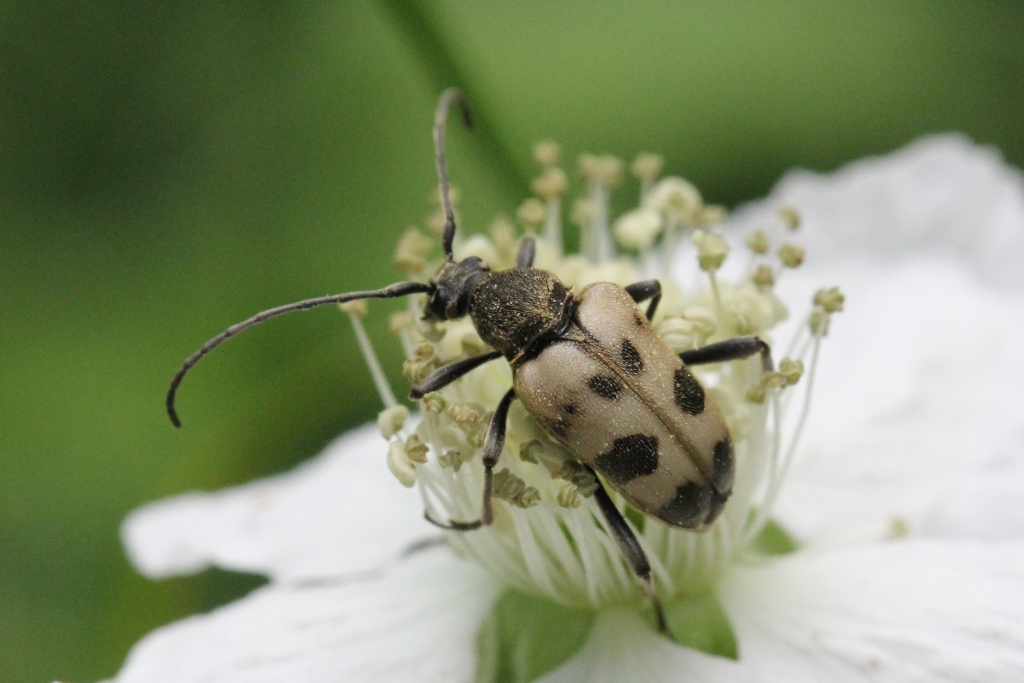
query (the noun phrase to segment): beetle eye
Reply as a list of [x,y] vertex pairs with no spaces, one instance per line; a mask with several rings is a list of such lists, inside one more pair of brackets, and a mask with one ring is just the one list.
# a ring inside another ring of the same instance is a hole
[[444,321],[447,319],[445,314],[448,307],[444,297],[436,290],[430,294],[424,310],[423,320],[429,320]]

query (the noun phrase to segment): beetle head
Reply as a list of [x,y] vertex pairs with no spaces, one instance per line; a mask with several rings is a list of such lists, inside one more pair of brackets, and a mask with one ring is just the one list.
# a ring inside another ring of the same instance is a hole
[[479,257],[471,256],[458,262],[446,261],[431,281],[431,288],[425,310],[425,318],[431,318],[442,321],[460,318],[468,314],[470,294],[475,285],[490,275],[490,269]]

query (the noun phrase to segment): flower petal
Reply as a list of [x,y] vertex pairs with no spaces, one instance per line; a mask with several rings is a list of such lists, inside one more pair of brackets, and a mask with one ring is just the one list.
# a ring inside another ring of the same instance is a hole
[[858,160],[829,175],[800,170],[788,173],[777,185],[767,199],[742,208],[737,214],[735,223],[760,227],[785,205],[796,208],[802,220],[798,240],[808,248],[809,263],[860,256],[883,262],[923,253],[943,254],[970,266],[979,279],[1014,289],[1024,286],[1024,191],[1024,181],[1019,170],[1007,165],[997,150],[976,145],[960,134],[946,134],[922,138],[888,155]]
[[804,540],[843,537],[882,537],[896,532],[1019,538],[1024,532],[1024,513],[1004,504],[1024,482],[1024,359],[1015,342],[1024,335],[1024,184],[1018,171],[1005,165],[997,153],[952,135],[924,139],[885,157],[858,161],[829,176],[799,172],[788,175],[766,200],[740,211],[739,227],[763,224],[779,206],[794,205],[805,219],[798,238],[808,246],[807,264],[782,278],[777,288],[784,299],[806,298],[819,286],[838,284],[847,295],[846,310],[835,319],[822,351],[813,408],[801,451],[778,505],[778,519]]
[[897,530],[921,534],[1019,538],[1024,536],[1024,515],[1017,505],[1005,505],[1024,485],[1024,359],[1016,340],[1024,338],[1024,301],[984,285],[956,266],[927,256],[884,269],[839,265],[833,271],[848,293],[848,304],[823,346],[813,404],[800,456],[784,486],[777,510],[780,521],[805,540],[844,537],[885,537]]
[[923,540],[852,546],[835,551],[801,552],[755,566],[736,566],[719,586],[719,595],[736,631],[741,665],[753,670],[771,666],[774,675],[757,680],[899,681],[957,681],[1016,682],[1024,678],[1024,543]]
[[193,683],[359,682],[386,683],[471,681],[474,675],[477,629],[501,590],[499,585],[473,564],[455,558],[447,548],[421,552],[377,578],[340,584],[270,585],[233,604],[159,629],[136,644],[116,679],[117,683]]
[[581,650],[565,664],[539,679],[536,683],[633,683],[676,683],[683,680],[689,683],[715,683],[738,680],[735,676],[744,670],[738,663],[680,646],[653,631],[635,610],[618,609],[602,613],[595,624],[587,642]]
[[620,610],[602,614],[583,649],[562,666],[539,680],[543,683],[593,683],[702,682],[813,683],[822,681],[925,682],[985,681],[994,683],[1024,681],[1024,543],[986,544],[962,541],[918,541],[853,546],[837,551],[801,552],[755,565],[734,567],[719,586],[719,593],[739,642],[739,661],[731,661],[681,647],[654,633],[635,612]]
[[193,492],[148,505],[133,512],[123,524],[122,537],[131,560],[143,574],[155,578],[198,572],[212,563],[227,569],[266,574],[274,579],[287,581],[340,576],[375,570],[417,540],[435,534],[422,517],[422,505],[416,493],[397,484],[385,463],[387,445],[374,425],[367,425],[336,440],[318,457],[285,474],[212,493]]

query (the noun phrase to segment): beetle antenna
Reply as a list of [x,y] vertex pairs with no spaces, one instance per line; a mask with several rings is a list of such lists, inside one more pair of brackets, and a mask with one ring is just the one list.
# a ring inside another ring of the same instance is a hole
[[166,399],[166,406],[169,417],[175,427],[182,427],[175,408],[175,398],[178,388],[188,371],[223,342],[252,327],[284,314],[313,308],[333,303],[338,304],[360,299],[383,298],[392,298],[431,291],[432,285],[413,282],[401,282],[376,290],[353,292],[308,299],[266,310],[232,326],[206,342],[184,362],[172,379]]
[[437,104],[433,134],[435,145],[435,157],[442,205],[445,213],[445,226],[443,236],[443,247],[446,259],[450,262],[454,261],[452,248],[456,225],[454,214],[449,198],[449,185],[445,149],[446,120],[452,103],[458,104],[465,125],[471,129],[473,125],[471,114],[462,91],[455,88],[449,88],[442,93]]

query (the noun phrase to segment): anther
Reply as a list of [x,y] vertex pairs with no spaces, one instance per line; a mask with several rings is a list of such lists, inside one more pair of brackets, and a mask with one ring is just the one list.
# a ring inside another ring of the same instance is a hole
[[795,208],[791,206],[784,206],[779,209],[778,214],[787,227],[793,230],[797,229],[801,223],[801,216]]
[[404,451],[406,455],[411,462],[422,464],[426,462],[426,458],[429,448],[426,444],[422,442],[418,435],[414,434],[405,441]]
[[650,249],[662,228],[662,220],[660,215],[657,211],[647,208],[642,208],[628,212],[617,219],[612,230],[620,245],[624,247],[638,250],[644,252]]
[[415,467],[409,459],[404,450],[404,445],[400,439],[392,440],[389,446],[388,455],[386,461],[389,469],[402,485],[410,489],[416,482],[416,472]]
[[825,312],[830,313],[839,312],[843,310],[845,298],[837,286],[827,289],[821,289],[816,292],[813,298],[814,304],[823,308]]
[[803,263],[805,256],[805,249],[795,244],[784,244],[779,250],[778,255],[783,265],[789,268],[797,268]]
[[405,406],[398,404],[385,409],[378,414],[377,423],[384,438],[388,440],[402,429],[409,416],[409,411]]
[[702,230],[695,230],[691,238],[698,250],[698,260],[700,268],[707,272],[713,272],[719,269],[728,255],[729,249],[728,244],[720,235]]
[[518,220],[531,232],[537,232],[544,224],[546,217],[546,209],[543,203],[539,200],[535,198],[531,198],[524,201],[517,210],[516,215]]
[[546,140],[537,143],[533,149],[534,158],[541,166],[550,167],[557,165],[560,159],[561,151],[560,147],[557,142],[550,140]]
[[631,174],[643,183],[652,183],[661,172],[664,166],[664,158],[662,155],[646,152],[641,152],[631,164],[630,168]]
[[750,250],[756,254],[763,255],[767,253],[770,247],[770,243],[768,238],[763,231],[757,230],[748,234],[745,238],[745,243]]
[[547,200],[559,198],[565,193],[568,187],[568,182],[565,172],[556,167],[546,168],[543,174],[533,181],[532,186],[535,193],[540,197]]

